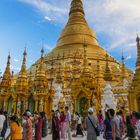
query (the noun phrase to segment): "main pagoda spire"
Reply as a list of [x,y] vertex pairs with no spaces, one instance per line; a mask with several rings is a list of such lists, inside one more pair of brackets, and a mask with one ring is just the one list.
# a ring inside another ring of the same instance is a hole
[[3,75],[2,81],[0,87],[0,91],[4,93],[6,93],[8,89],[10,78],[11,77],[10,70],[10,61],[11,57],[10,56],[10,52],[7,59],[7,65],[5,71]]
[[84,12],[82,0],[72,0],[71,5],[71,6],[69,14],[69,19],[67,25],[72,25],[76,23],[81,23],[85,24],[86,23],[87,25],[85,18],[84,19],[85,13]]
[[80,13],[83,15],[84,15],[83,5],[82,0],[72,0],[71,5],[70,12],[69,13],[70,17],[71,15],[79,12]]

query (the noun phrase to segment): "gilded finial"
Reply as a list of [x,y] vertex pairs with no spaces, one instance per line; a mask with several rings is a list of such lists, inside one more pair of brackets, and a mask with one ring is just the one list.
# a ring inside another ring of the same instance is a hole
[[10,58],[11,60],[10,52],[9,52],[7,64],[10,64]]
[[137,44],[140,44],[140,38],[137,32],[137,36],[136,40]]
[[41,51],[42,54],[44,54],[44,46]]
[[41,52],[41,57],[44,57],[44,47],[42,47]]
[[74,13],[78,13],[78,12],[82,14],[83,16],[85,14],[83,9],[83,5],[82,0],[72,0],[71,4],[71,8],[69,14],[70,15]]
[[26,48],[27,47],[25,47],[23,55],[26,56],[27,55]]
[[124,56],[123,49],[122,50],[122,60],[124,60]]

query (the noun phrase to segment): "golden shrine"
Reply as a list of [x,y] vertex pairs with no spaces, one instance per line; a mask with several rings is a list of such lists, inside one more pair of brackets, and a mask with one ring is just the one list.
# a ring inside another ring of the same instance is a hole
[[[23,55],[23,60],[21,70],[16,78],[14,77],[14,73],[11,74],[10,69],[10,54],[8,57],[7,66],[5,71],[3,77],[2,81],[0,85],[0,108],[7,110],[9,114],[16,113],[20,114],[28,108],[31,112],[40,111],[45,111],[50,117],[51,110],[58,105],[62,108],[64,104],[69,106],[72,112],[78,111],[79,113],[84,115],[89,107],[94,106],[97,112],[101,107],[101,100],[103,92],[102,89],[105,86],[106,82],[104,79],[105,72],[107,72],[106,65],[110,69],[111,77],[111,84],[113,87],[123,85],[123,81],[125,80],[129,81],[132,72],[125,67],[124,62],[124,58],[122,58],[122,65],[105,51],[98,43],[95,33],[89,26],[85,19],[85,15],[83,7],[82,0],[72,0],[69,15],[68,21],[59,38],[55,48],[46,56],[44,56],[44,49],[41,50],[41,58],[34,63],[29,70],[26,70],[26,49]],[[123,90],[114,89],[116,93],[121,92]],[[56,96],[56,91],[59,93]],[[125,91],[126,95],[129,92]],[[56,90],[57,86],[59,89]]]

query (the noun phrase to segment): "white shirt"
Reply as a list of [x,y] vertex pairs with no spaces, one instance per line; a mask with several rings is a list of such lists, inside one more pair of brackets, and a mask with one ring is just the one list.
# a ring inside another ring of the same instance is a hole
[[79,116],[75,114],[74,115],[74,119],[76,122],[79,118]]
[[78,122],[78,124],[82,124],[81,117],[79,117]]
[[0,115],[0,129],[4,128],[3,127],[4,122],[5,120],[5,116],[4,115]]

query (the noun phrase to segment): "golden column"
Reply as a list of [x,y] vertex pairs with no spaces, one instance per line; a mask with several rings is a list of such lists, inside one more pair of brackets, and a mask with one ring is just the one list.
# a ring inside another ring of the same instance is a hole
[[135,96],[134,98],[134,109],[137,110],[138,110],[137,98]]
[[8,111],[8,99],[6,97],[4,100],[4,110],[7,111]]
[[77,108],[77,103],[78,101],[76,97],[74,99],[74,110],[76,113],[78,109]]
[[14,107],[14,113],[13,111],[14,115],[16,113],[16,109],[17,103],[15,98],[14,101],[14,105],[13,109]]
[[88,108],[92,107],[91,106],[91,97],[88,97]]
[[28,103],[29,105],[28,100],[28,99],[27,97],[25,101],[26,107],[26,111],[28,108]]
[[44,111],[46,114],[47,108],[46,110],[47,100],[49,99],[45,98],[44,101]]
[[38,112],[38,99],[35,99],[35,112]]

